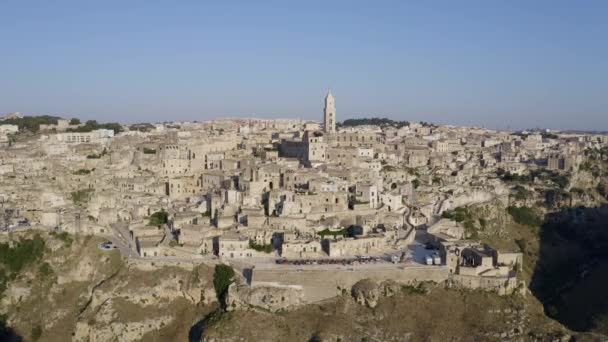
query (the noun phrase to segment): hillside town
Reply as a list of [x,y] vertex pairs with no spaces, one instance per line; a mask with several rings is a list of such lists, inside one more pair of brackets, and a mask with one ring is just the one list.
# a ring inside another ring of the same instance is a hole
[[242,271],[248,287],[293,288],[300,302],[312,302],[335,296],[337,286],[346,288],[365,278],[405,281],[448,281],[463,287],[489,289],[505,295],[524,288],[517,276],[524,255],[518,250],[503,250],[480,241],[469,229],[470,221],[457,218],[461,207],[494,201],[510,201],[515,190],[504,180],[525,176],[538,183],[585,167],[590,151],[604,151],[608,145],[607,135],[539,130],[518,132],[381,119],[338,120],[335,97],[329,91],[324,100],[322,122],[293,119],[221,119],[203,122],[175,122],[109,126],[76,119],[52,119],[32,132],[18,124],[25,119],[19,112],[7,115],[0,122],[0,231],[4,234],[22,230],[41,230],[100,236],[107,240],[100,249],[119,249],[124,258],[144,261],[226,263]]

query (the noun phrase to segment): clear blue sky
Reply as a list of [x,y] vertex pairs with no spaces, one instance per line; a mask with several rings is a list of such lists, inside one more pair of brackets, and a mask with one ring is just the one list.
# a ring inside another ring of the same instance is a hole
[[219,117],[296,117],[320,120],[322,113],[322,98],[329,87],[336,97],[338,119],[368,116],[383,116],[398,119],[507,128],[540,127],[608,130],[608,1],[515,0],[445,1],[272,1],[53,1],[0,0],[0,113],[18,111],[28,114],[54,114],[67,117],[127,122],[175,120],[203,120]]

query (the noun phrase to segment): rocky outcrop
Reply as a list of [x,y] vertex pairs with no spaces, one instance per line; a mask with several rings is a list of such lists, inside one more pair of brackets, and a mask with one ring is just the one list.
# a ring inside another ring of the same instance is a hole
[[86,323],[80,322],[77,323],[73,341],[110,341],[114,340],[127,342],[134,341],[141,341],[143,337],[146,333],[158,330],[173,320],[175,317],[167,316],[162,316],[157,318],[153,318],[135,322],[122,322],[110,321],[103,325],[94,327]]
[[[134,341],[149,340],[150,336],[175,336],[177,340],[186,340],[191,321],[215,308],[210,303],[216,301],[212,282],[213,278],[210,267],[194,263],[188,267],[180,267],[164,264],[146,263],[149,267],[134,267],[132,262],[125,263],[118,251],[103,251],[96,247],[103,239],[92,237],[71,236],[69,240],[64,241],[50,234],[46,238],[47,246],[43,259],[47,268],[35,265],[25,270],[15,279],[9,283],[0,303],[0,313],[8,317],[7,324],[22,336],[27,336],[34,327],[39,326],[43,332],[39,341]],[[33,312],[37,313],[35,319],[31,319]]]
[[298,286],[266,285],[256,285],[252,287],[248,285],[234,283],[229,286],[225,301],[227,311],[251,308],[259,308],[273,312],[285,310],[304,304],[304,298],[302,288]]
[[353,285],[351,289],[351,294],[356,303],[373,308],[377,305],[380,298],[385,297],[389,297],[398,292],[401,287],[401,285],[393,281],[386,281],[379,284],[371,279],[363,279]]
[[380,291],[376,282],[370,279],[363,279],[352,286],[351,293],[354,299],[358,304],[368,306],[372,308],[376,306],[380,297]]

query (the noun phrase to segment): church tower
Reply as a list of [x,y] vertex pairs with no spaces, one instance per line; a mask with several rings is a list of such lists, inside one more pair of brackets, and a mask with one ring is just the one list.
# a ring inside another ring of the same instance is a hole
[[329,90],[325,98],[324,117],[324,133],[336,133],[336,118],[335,101],[334,97],[331,93]]

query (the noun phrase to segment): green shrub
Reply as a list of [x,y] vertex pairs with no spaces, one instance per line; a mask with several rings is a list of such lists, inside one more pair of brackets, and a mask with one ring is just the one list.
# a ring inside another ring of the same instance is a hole
[[334,238],[337,236],[344,236],[348,235],[348,230],[347,228],[343,228],[339,230],[336,230],[332,231],[327,228],[323,230],[319,232],[318,231],[318,235],[322,237],[322,238],[326,236],[333,236]]
[[156,154],[156,149],[152,149],[145,147],[144,146],[143,153],[146,154]]
[[76,171],[72,174],[77,175],[89,175],[91,172],[91,170],[87,169],[80,169]]
[[589,162],[588,161],[581,163],[579,166],[579,171],[583,172],[584,171],[591,172],[592,170],[592,164]]
[[90,159],[99,159],[105,155],[107,154],[107,150],[105,147],[102,152],[99,154],[91,154],[87,155],[87,158]]
[[420,180],[416,178],[417,179],[412,180],[411,183],[413,184],[413,188],[416,189],[420,186]]
[[42,329],[40,325],[36,325],[36,326],[32,328],[31,333],[31,339],[32,341],[36,341],[41,337],[42,333]]
[[524,187],[520,185],[516,185],[513,189],[515,192],[514,196],[513,196],[516,200],[523,201],[530,199],[531,193],[529,190]]
[[253,240],[249,240],[249,247],[259,252],[270,253],[274,251],[275,249],[273,245],[271,244],[259,244],[257,243]]
[[49,263],[45,262],[44,262],[42,263],[41,263],[38,270],[41,278],[43,279],[47,279],[50,276],[54,274],[54,272]]
[[452,210],[445,211],[442,213],[442,217],[445,218],[461,223],[465,221],[469,221],[473,219],[471,215],[466,207],[459,207]]
[[369,201],[365,201],[357,200],[356,198],[352,198],[351,201],[352,204],[355,205],[365,204],[369,204]]
[[73,202],[77,205],[81,205],[86,203],[88,202],[93,191],[92,189],[83,189],[71,193],[71,198]]
[[423,283],[419,283],[419,284],[415,286],[413,285],[402,285],[401,287],[402,291],[408,293],[408,294],[421,295],[426,294],[426,290],[424,287]]
[[69,233],[65,232],[57,233],[53,231],[53,232],[50,233],[50,235],[64,242],[65,245],[69,246],[72,244],[73,240],[73,238]]

